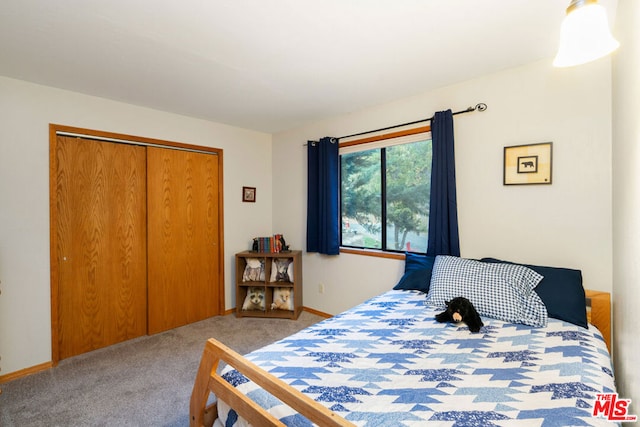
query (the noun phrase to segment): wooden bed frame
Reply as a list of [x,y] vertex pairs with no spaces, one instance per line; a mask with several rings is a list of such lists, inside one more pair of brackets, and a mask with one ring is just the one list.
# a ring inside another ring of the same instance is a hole
[[242,417],[255,426],[283,426],[285,425],[231,385],[217,373],[219,362],[222,361],[230,365],[245,376],[316,424],[329,427],[355,426],[325,407],[261,368],[250,362],[241,355],[213,338],[207,341],[196,377],[190,402],[190,426],[212,426],[217,416],[217,408],[215,403],[207,406],[209,395],[212,391],[216,397],[227,403]]
[[611,327],[611,293],[591,290],[585,290],[587,306],[587,321],[597,327],[602,334],[608,350],[610,354],[612,349],[611,344],[611,336],[612,332]]
[[[195,380],[190,402],[190,427],[212,426],[218,415],[216,403],[207,404],[211,393],[228,404],[242,417],[255,426],[283,426],[285,425],[231,385],[217,373],[220,361],[227,363],[245,376],[319,426],[355,426],[330,410],[251,362],[233,350],[214,339],[209,339],[206,343]],[[586,290],[587,319],[602,332],[607,347],[611,352],[611,295],[606,292]]]

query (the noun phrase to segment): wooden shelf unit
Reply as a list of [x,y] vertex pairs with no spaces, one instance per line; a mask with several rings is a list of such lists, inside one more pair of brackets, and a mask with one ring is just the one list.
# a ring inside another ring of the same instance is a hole
[[[302,311],[302,257],[300,250],[287,252],[273,253],[246,251],[235,254],[236,268],[236,317],[263,317],[293,319],[297,319]],[[293,271],[294,279],[293,283],[284,281],[271,282],[272,261],[277,258],[289,258],[293,260]],[[265,310],[243,310],[242,307],[248,291],[249,287],[260,287],[264,289],[265,293]],[[293,311],[277,309],[271,309],[271,305],[273,301],[273,292],[275,288],[284,288],[286,287],[291,288],[293,292]],[[264,271],[265,269],[264,281],[251,281],[243,282],[243,277],[248,258],[256,258],[264,261]]]

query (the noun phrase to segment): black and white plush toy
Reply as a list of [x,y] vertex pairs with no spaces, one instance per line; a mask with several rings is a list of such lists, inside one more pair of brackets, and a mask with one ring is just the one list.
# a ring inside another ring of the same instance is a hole
[[440,313],[435,316],[436,320],[441,323],[448,322],[458,323],[462,321],[466,323],[470,331],[474,333],[479,332],[482,326],[484,326],[480,316],[471,302],[467,299],[463,297],[457,297],[445,302],[447,307],[446,311]]

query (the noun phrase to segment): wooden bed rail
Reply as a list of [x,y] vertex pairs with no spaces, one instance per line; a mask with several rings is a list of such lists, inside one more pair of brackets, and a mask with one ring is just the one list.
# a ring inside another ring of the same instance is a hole
[[217,410],[214,404],[207,406],[209,396],[212,392],[218,399],[225,402],[250,423],[256,426],[283,426],[285,425],[223,379],[217,372],[219,362],[223,361],[234,368],[245,376],[307,418],[318,425],[342,427],[354,425],[276,377],[255,365],[233,350],[214,339],[209,339],[206,344],[194,384],[190,402],[190,427],[211,426],[217,417]]

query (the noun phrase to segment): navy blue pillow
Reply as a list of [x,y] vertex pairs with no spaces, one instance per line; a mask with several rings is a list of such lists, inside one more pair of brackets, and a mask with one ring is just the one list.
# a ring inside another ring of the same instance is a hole
[[395,290],[418,290],[426,293],[429,291],[432,269],[436,257],[417,254],[408,251],[405,255],[405,269],[404,274],[399,281],[394,287]]
[[[586,310],[585,292],[582,283],[582,276],[580,270],[542,266],[520,264],[533,270],[544,277],[534,290],[540,297],[546,306],[549,317],[560,319],[588,329]],[[492,258],[484,258],[480,261],[487,262],[499,263],[503,262],[513,264],[513,263]]]

